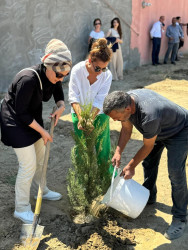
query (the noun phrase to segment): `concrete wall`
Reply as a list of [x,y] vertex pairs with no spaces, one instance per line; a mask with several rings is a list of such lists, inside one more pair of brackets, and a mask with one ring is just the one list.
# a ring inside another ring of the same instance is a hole
[[[133,60],[139,64],[145,64],[151,62],[152,43],[150,39],[149,32],[154,22],[158,21],[160,16],[164,15],[166,19],[165,22],[166,27],[171,24],[172,17],[181,16],[183,23],[188,23],[188,15],[187,17],[188,9],[188,1],[186,0],[145,0],[147,3],[151,3],[152,5],[148,7],[142,8],[142,4],[143,0],[132,0],[132,22],[131,26],[140,34],[138,35],[132,30],[131,32],[130,57],[138,59],[139,56],[141,60]],[[162,61],[166,52],[168,41],[164,33],[161,46],[160,55]],[[181,49],[184,53],[188,53],[188,38],[186,34],[186,29],[184,26],[185,42],[183,49]],[[134,62],[134,66],[136,65]]]
[[[101,18],[103,24],[102,29],[106,34],[110,26],[110,22],[117,14],[123,17],[128,23],[132,23],[131,0],[76,0],[22,0],[1,0],[0,3],[0,49],[0,91],[6,91],[15,74],[20,70],[25,67],[40,63],[40,57],[43,55],[45,47],[49,40],[53,38],[57,38],[65,42],[69,48],[71,50],[74,64],[79,61],[85,59],[87,52],[87,44],[89,33],[93,28],[92,24],[94,19],[97,17]],[[130,28],[122,21],[123,38],[124,42],[122,46],[124,61],[124,67],[128,67],[130,38]],[[115,9],[113,10],[109,7],[111,6]]]

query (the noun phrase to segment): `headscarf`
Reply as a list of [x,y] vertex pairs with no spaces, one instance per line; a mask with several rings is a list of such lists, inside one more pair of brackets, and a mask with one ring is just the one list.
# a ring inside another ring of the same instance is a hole
[[56,72],[66,71],[70,71],[72,64],[72,60],[71,53],[65,44],[61,41],[57,39],[52,39],[47,45],[45,50],[45,54],[41,59],[41,60],[45,67],[52,70]]

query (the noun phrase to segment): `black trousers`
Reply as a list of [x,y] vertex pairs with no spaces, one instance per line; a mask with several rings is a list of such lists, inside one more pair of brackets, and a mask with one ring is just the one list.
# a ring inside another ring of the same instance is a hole
[[171,192],[173,204],[171,212],[174,218],[178,218],[184,220],[186,220],[188,200],[188,195],[186,175],[186,162],[188,151],[188,125],[178,133],[172,137],[158,141],[156,142],[154,147],[150,154],[145,158],[143,162],[144,174],[144,181],[143,185],[150,190],[150,199],[156,199],[157,192],[157,188],[156,184],[158,172],[158,168],[162,152],[165,146],[167,150],[168,162],[168,172],[172,190]]
[[159,63],[159,55],[161,43],[161,38],[155,38],[154,36],[153,40],[153,44],[152,55],[152,63],[155,64]]

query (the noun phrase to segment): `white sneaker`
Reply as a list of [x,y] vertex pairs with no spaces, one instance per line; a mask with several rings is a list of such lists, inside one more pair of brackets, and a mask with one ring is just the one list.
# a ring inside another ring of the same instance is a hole
[[32,224],[34,218],[34,214],[31,210],[29,211],[23,212],[19,212],[15,211],[14,213],[14,217],[19,219],[23,221],[25,224]]
[[[25,223],[26,224],[32,224],[33,222],[34,217],[34,213],[30,210],[29,211],[23,212],[19,212],[15,211],[14,213],[14,217],[19,219]],[[38,221],[39,225],[41,221],[39,217],[39,223]]]
[[[63,197],[62,196],[60,193],[49,190],[47,194],[43,195],[42,199],[45,200],[53,200],[54,201],[59,200]],[[35,199],[37,199],[37,196],[34,196]]]

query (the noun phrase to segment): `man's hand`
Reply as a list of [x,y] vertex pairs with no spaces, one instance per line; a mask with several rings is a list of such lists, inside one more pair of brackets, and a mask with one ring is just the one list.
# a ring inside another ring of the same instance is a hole
[[144,144],[136,154],[124,168],[122,171],[121,176],[123,176],[125,180],[126,179],[130,179],[134,176],[135,172],[135,167],[143,160],[147,157],[152,150],[154,146],[157,135],[149,139],[143,138],[143,140]]
[[129,165],[126,165],[122,171],[120,176],[123,176],[125,180],[126,179],[131,179],[135,174],[135,169]]
[[169,37],[169,40],[174,40],[174,38],[173,37]]
[[112,165],[118,167],[120,166],[121,160],[121,154],[119,152],[115,152],[115,153],[112,159]]
[[124,122],[121,122],[122,126],[119,138],[118,145],[115,151],[114,155],[112,159],[112,162],[113,166],[119,167],[121,162],[121,154],[123,151],[125,147],[131,136],[133,125],[128,121]]

